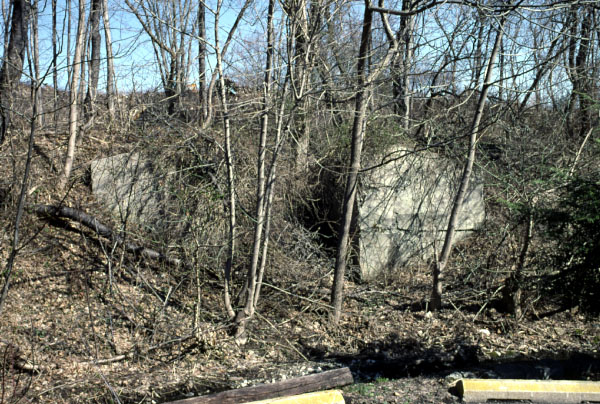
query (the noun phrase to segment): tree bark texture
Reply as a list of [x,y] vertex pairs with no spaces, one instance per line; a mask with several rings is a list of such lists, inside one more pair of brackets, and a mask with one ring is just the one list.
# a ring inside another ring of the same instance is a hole
[[160,261],[175,266],[184,265],[189,266],[179,259],[171,257],[154,250],[128,242],[121,236],[117,234],[109,227],[101,222],[96,218],[78,209],[64,206],[40,205],[34,205],[30,207],[35,214],[57,218],[66,218],[77,222],[92,230],[101,236],[110,240],[115,243],[123,245],[126,250],[142,257]]
[[[39,39],[39,26],[38,22],[39,4],[39,0],[35,0],[31,5],[31,38],[32,44],[30,54],[32,61],[34,71],[33,72],[34,77],[40,77],[40,62]],[[37,111],[36,109],[35,117],[38,121],[38,126],[42,126],[44,122],[44,118],[43,103],[41,97],[41,92],[37,86],[37,80],[31,80],[31,84],[33,96],[37,98],[35,100]]]
[[347,177],[344,194],[342,220],[339,233],[333,284],[331,294],[331,303],[333,307],[332,320],[336,325],[340,321],[343,297],[343,288],[348,250],[350,230],[357,189],[359,171],[361,164],[361,157],[364,138],[364,126],[369,88],[367,88],[366,69],[372,20],[372,12],[366,2],[365,8],[362,33],[357,66],[357,81],[358,85],[355,102],[355,109],[352,133],[350,167]]
[[355,108],[352,132],[350,166],[345,187],[342,212],[342,219],[340,227],[334,272],[334,279],[331,292],[331,304],[333,309],[331,313],[331,320],[335,325],[340,321],[343,296],[343,289],[350,234],[358,183],[358,176],[361,166],[361,158],[366,122],[366,113],[370,91],[374,82],[384,69],[387,69],[392,57],[398,50],[398,42],[395,38],[386,15],[382,12],[381,16],[384,29],[390,43],[387,53],[377,65],[369,66],[369,71],[367,75],[367,64],[369,56],[371,29],[373,14],[369,1],[365,1],[365,8],[359,53],[357,63],[357,88],[355,98]]
[[204,4],[200,3],[198,6],[198,34],[199,38],[198,43],[198,57],[199,79],[197,88],[198,92],[199,110],[199,118],[201,124],[207,119],[208,112],[207,109],[207,100],[206,93],[207,89],[206,70],[206,59],[207,55],[206,36],[206,12]]
[[256,306],[259,298],[266,265],[267,255],[269,243],[271,218],[271,214],[275,188],[277,165],[278,158],[283,144],[283,130],[284,114],[286,105],[285,101],[289,86],[289,74],[287,74],[284,84],[278,114],[276,117],[276,133],[274,143],[274,148],[272,156],[271,164],[269,168],[266,181],[265,212],[264,234],[262,243],[261,260],[258,271],[257,280],[257,284],[254,299],[254,306]]
[[89,62],[89,77],[87,93],[84,104],[86,121],[92,122],[94,111],[94,104],[96,100],[100,68],[101,37],[99,24],[100,20],[100,15],[102,11],[102,0],[92,0],[89,21],[89,32],[91,48],[91,56]]
[[[582,136],[590,129],[592,122],[591,118],[593,101],[591,66],[589,66],[590,44],[590,39],[593,25],[594,11],[590,5],[584,6],[572,5],[569,12],[570,32],[570,38],[568,59],[569,63],[567,71],[570,80],[572,84],[572,89],[569,101],[567,114],[568,130],[571,136]],[[574,108],[578,103],[578,109]]]
[[294,39],[295,47],[294,46],[293,59],[289,61],[291,76],[291,82],[295,101],[298,105],[296,117],[295,134],[296,159],[295,163],[297,173],[302,173],[307,169],[310,138],[308,126],[309,122],[308,111],[309,101],[305,94],[309,71],[310,45],[308,17],[306,7],[308,3],[304,0],[289,1],[288,10],[292,32],[290,36]]
[[58,65],[57,61],[58,57],[57,26],[57,0],[52,0],[52,67],[53,89],[53,105],[54,111],[53,113],[54,125],[56,131],[58,119]]
[[[400,48],[398,57],[394,64],[393,90],[394,104],[394,112],[401,117],[402,126],[405,131],[408,131],[410,124],[410,77],[409,73],[412,62],[413,47],[412,44],[415,17],[411,15],[405,15],[400,18],[400,27],[397,33],[397,41],[402,44]],[[409,12],[412,7],[412,0],[403,0],[402,5],[402,11]]]
[[291,379],[276,383],[266,384],[218,393],[210,395],[192,398],[170,402],[165,404],[225,404],[244,403],[300,394],[308,393],[321,390],[325,390],[348,385],[354,382],[353,376],[348,368],[341,368],[316,374]]
[[225,142],[225,156],[227,172],[228,212],[229,231],[228,238],[227,256],[224,271],[224,304],[228,315],[232,320],[236,315],[231,303],[230,291],[231,287],[231,273],[236,251],[236,244],[237,222],[234,159],[231,144],[231,132],[230,121],[224,74],[223,70],[222,51],[219,44],[219,20],[222,3],[223,1],[219,0],[215,17],[214,31],[215,39],[215,47],[217,67],[217,72],[219,79],[219,95],[222,105],[223,127]]
[[30,3],[25,0],[11,0],[12,14],[10,29],[10,36],[4,59],[0,71],[0,145],[4,142],[10,122],[13,96],[13,92],[18,85],[22,74],[24,58],[28,43],[28,32],[30,15],[31,15]]
[[116,96],[115,75],[112,45],[112,38],[110,25],[108,11],[108,0],[102,0],[102,16],[104,29],[107,64],[106,92],[107,96],[107,106],[110,118],[114,120],[115,114],[115,94]]
[[236,337],[240,342],[245,339],[245,330],[247,322],[254,314],[257,298],[256,292],[258,280],[257,275],[260,256],[266,254],[262,250],[263,231],[265,230],[266,210],[265,190],[266,186],[265,172],[266,148],[267,141],[269,114],[272,102],[271,98],[274,40],[273,23],[275,0],[269,0],[268,10],[266,63],[263,86],[263,96],[261,116],[261,124],[257,164],[256,216],[251,264],[246,278],[246,303],[243,309],[236,314]]
[[450,215],[442,250],[439,257],[434,264],[433,275],[433,284],[430,303],[431,310],[440,310],[442,303],[442,277],[450,256],[454,241],[454,237],[457,220],[467,191],[472,171],[475,158],[475,154],[480,130],[480,123],[483,115],[489,89],[492,85],[493,79],[492,75],[494,62],[498,53],[503,33],[505,19],[503,17],[496,32],[496,38],[492,51],[490,55],[484,80],[476,112],[471,125],[469,143],[469,149],[458,190],[455,197]]
[[79,0],[78,13],[79,11],[76,46],[73,62],[70,86],[70,99],[69,122],[69,139],[64,168],[63,172],[58,185],[58,189],[62,191],[65,187],[69,179],[74,161],[77,136],[78,132],[79,105],[78,100],[80,74],[85,32],[85,0]]

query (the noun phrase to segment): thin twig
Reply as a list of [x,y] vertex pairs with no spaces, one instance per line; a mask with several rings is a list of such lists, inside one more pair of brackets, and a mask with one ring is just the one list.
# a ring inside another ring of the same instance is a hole
[[256,315],[262,319],[270,326],[276,331],[277,331],[280,336],[284,339],[293,350],[301,356],[304,360],[308,362],[310,360],[295,347],[293,345],[281,332],[280,330],[265,317],[260,314],[259,312],[255,312]]
[[286,294],[297,298],[303,300],[305,300],[311,303],[323,306],[330,309],[334,308],[330,305],[316,300],[311,299],[298,295],[292,293],[286,290],[282,289],[270,284],[266,283],[262,283],[263,286],[267,286],[271,288]]

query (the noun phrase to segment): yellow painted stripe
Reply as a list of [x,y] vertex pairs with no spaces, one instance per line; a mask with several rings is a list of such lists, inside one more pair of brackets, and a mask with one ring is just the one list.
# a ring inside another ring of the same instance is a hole
[[544,392],[589,392],[600,393],[600,382],[585,381],[543,380],[528,380],[506,379],[462,379],[462,385],[465,390],[478,391],[521,391]]
[[345,402],[340,390],[329,390],[327,391],[323,391],[303,394],[299,395],[276,398],[252,402],[246,404],[344,404]]
[[559,403],[578,403],[582,401],[600,401],[600,382],[586,381],[544,380],[493,379],[460,379],[455,386],[465,402],[479,402],[491,399],[512,400],[530,400],[538,402]]

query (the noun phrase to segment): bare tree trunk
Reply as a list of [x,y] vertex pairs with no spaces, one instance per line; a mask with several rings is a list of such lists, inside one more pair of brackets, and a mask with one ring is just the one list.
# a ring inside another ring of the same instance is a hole
[[[208,86],[206,101],[207,99],[207,114],[206,118],[202,124],[202,128],[205,129],[209,127],[212,121],[213,116],[212,103],[212,96],[215,84],[219,75],[218,69],[213,69],[210,82]],[[245,1],[232,26],[229,32],[226,40],[221,50],[220,48],[221,60],[226,55],[228,48],[239,25],[246,11],[252,2],[252,0],[245,0]],[[215,52],[217,48],[215,43]]]
[[[590,47],[590,36],[592,27],[593,11],[591,7],[576,5],[571,5],[571,9],[568,11],[567,24],[570,30],[570,34],[568,52],[568,64],[567,73],[572,85],[572,88],[567,109],[567,123],[569,135],[572,137],[578,135],[582,136],[590,128],[589,110],[591,105],[587,98],[591,96],[588,86],[590,70],[588,64],[588,58]],[[577,102],[579,104],[577,111],[575,108]]]
[[[257,164],[257,189],[256,214],[253,246],[251,262],[246,281],[246,303],[243,309],[238,312],[235,319],[236,329],[235,334],[237,342],[245,342],[246,338],[245,334],[247,322],[251,319],[254,314],[256,302],[256,293],[258,280],[257,275],[259,260],[261,256],[263,231],[265,227],[265,213],[266,209],[265,192],[265,171],[266,147],[268,128],[268,116],[271,106],[271,101],[273,53],[274,49],[273,44],[274,40],[273,23],[275,0],[269,0],[267,22],[267,39],[266,62],[263,87],[263,98],[261,116],[261,127],[259,139],[259,144]],[[262,255],[266,254],[265,250]]]
[[472,67],[470,84],[468,89],[475,89],[478,85],[483,67],[484,63],[484,51],[483,53],[484,43],[488,43],[484,38],[485,27],[485,23],[487,19],[483,11],[478,8],[477,13],[476,25],[474,27],[477,31],[477,36],[474,35],[476,43],[475,42],[474,57],[474,64]]
[[26,202],[27,191],[31,166],[31,162],[33,155],[34,139],[36,131],[36,127],[38,110],[38,104],[40,87],[37,75],[33,80],[34,95],[33,96],[33,112],[30,121],[30,130],[27,155],[21,187],[14,224],[14,230],[10,253],[3,274],[4,281],[0,295],[0,315],[7,298],[10,286],[10,282],[15,260],[19,250],[23,246],[19,246],[20,240],[20,226]]
[[71,88],[72,71],[71,64],[71,42],[72,20],[71,22],[72,16],[72,4],[71,0],[67,0],[67,13],[66,17],[67,21],[67,31],[66,35],[67,39],[66,48],[66,57],[67,75],[67,79],[66,88]]
[[8,55],[8,45],[9,41],[8,40],[10,33],[10,26],[9,22],[11,17],[11,7],[8,6],[13,3],[10,0],[8,5],[7,0],[1,0],[2,21],[4,29],[3,32],[3,55]]
[[591,92],[590,84],[592,80],[591,66],[589,64],[589,58],[591,47],[591,36],[594,13],[593,9],[588,6],[585,9],[585,14],[581,22],[581,26],[579,51],[576,60],[576,75],[577,79],[573,91],[577,93],[579,104],[578,120],[581,126],[578,134],[581,138],[591,127],[591,119],[593,101],[590,99],[594,96]]
[[108,9],[108,0],[102,0],[102,10],[105,40],[107,63],[107,79],[106,85],[107,99],[107,103],[110,119],[114,119],[115,115],[115,97],[116,87],[114,82],[115,80],[115,76],[112,45],[112,38],[109,20]]
[[82,56],[85,34],[85,0],[79,0],[79,6],[78,10],[79,14],[75,52],[72,69],[70,88],[69,134],[69,140],[64,169],[63,173],[59,181],[58,189],[62,191],[65,187],[71,174],[74,159],[78,128],[78,120],[79,106],[78,102],[79,84]]
[[227,171],[227,175],[229,210],[228,215],[229,227],[227,256],[224,273],[224,303],[228,316],[232,319],[236,316],[232,307],[230,294],[231,284],[231,272],[235,256],[236,248],[237,227],[236,220],[236,202],[235,187],[234,164],[233,156],[231,146],[231,134],[229,113],[222,59],[222,51],[219,44],[219,19],[223,0],[219,0],[215,16],[214,32],[215,38],[215,47],[217,66],[217,72],[219,76],[219,96],[222,104],[223,126],[225,141],[225,155]]
[[256,290],[254,298],[254,306],[256,306],[259,298],[265,269],[269,242],[271,217],[271,209],[273,201],[276,178],[277,161],[283,142],[283,130],[284,114],[286,103],[286,99],[289,82],[289,74],[286,79],[281,97],[281,102],[277,118],[277,126],[272,159],[270,168],[267,176],[266,191],[265,226],[261,256],[261,261],[258,273]]
[[[355,106],[351,145],[350,168],[347,177],[344,195],[341,224],[339,233],[333,283],[331,293],[331,303],[333,310],[330,316],[333,323],[338,324],[341,317],[341,312],[343,297],[343,290],[352,218],[358,183],[358,176],[361,165],[361,158],[366,120],[366,113],[370,92],[374,81],[389,64],[392,57],[397,51],[399,46],[390,27],[386,14],[381,14],[383,26],[390,45],[384,58],[375,66],[369,66],[369,71],[367,75],[367,65],[369,54],[372,21],[373,16],[369,1],[365,0],[365,7],[361,40],[357,62],[357,86],[355,98]],[[383,7],[383,0],[379,0],[379,6]]]
[[295,166],[298,173],[304,172],[308,167],[308,157],[310,141],[309,122],[308,116],[309,100],[305,95],[307,82],[309,71],[309,34],[308,19],[306,7],[306,0],[297,0],[290,3],[288,13],[291,20],[292,32],[290,35],[294,40],[295,46],[294,48],[293,59],[289,61],[292,81],[291,80],[295,102],[298,102],[295,143]]
[[523,275],[523,271],[526,265],[527,257],[533,234],[533,211],[535,203],[535,197],[532,206],[527,214],[526,220],[526,225],[524,231],[524,237],[522,246],[516,266],[509,278],[506,279],[504,287],[502,291],[502,299],[504,304],[508,311],[514,314],[516,320],[520,319],[522,315],[522,306],[521,302]]
[[361,164],[361,156],[364,138],[364,125],[366,113],[368,94],[370,89],[367,84],[366,66],[371,33],[372,15],[368,2],[365,2],[365,7],[361,40],[357,64],[357,92],[355,98],[355,107],[352,136],[350,167],[347,177],[344,195],[342,221],[338,241],[334,278],[331,294],[331,303],[333,310],[331,317],[334,323],[338,325],[341,315],[343,296],[343,289],[351,224],[358,182],[358,175]]
[[[39,46],[38,11],[39,0],[35,0],[31,6],[31,35],[33,44],[31,48],[32,52],[31,53],[33,61],[33,71],[34,77],[40,77]],[[38,91],[34,86],[33,91],[33,96],[39,98],[36,100],[37,108],[36,118],[38,121],[38,126],[42,127],[44,118],[43,111],[43,104],[41,98],[41,91]],[[36,82],[33,79],[32,84]]]
[[505,46],[503,38],[500,43],[499,55],[498,78],[498,98],[500,102],[503,102],[504,96],[504,89],[505,83],[504,85],[505,78],[504,80],[505,74],[504,75],[505,65]]
[[195,2],[191,0],[179,1],[146,0],[141,1],[124,0],[128,7],[142,26],[145,33],[150,37],[163,87],[168,114],[172,117],[177,111],[177,106],[181,104],[181,99],[190,67],[185,61],[195,28],[196,16],[192,16],[192,8]]
[[198,43],[198,61],[199,75],[198,90],[199,120],[201,124],[207,119],[208,112],[207,107],[206,86],[207,82],[206,77],[206,62],[207,52],[206,39],[207,41],[206,32],[206,10],[204,4],[200,3],[198,6],[198,34],[199,38]]
[[201,307],[202,299],[202,276],[199,263],[198,256],[194,263],[194,267],[196,288],[196,300],[194,320],[194,335],[197,340],[201,342],[202,334],[201,326],[201,321],[202,305]]
[[58,55],[57,32],[57,0],[52,0],[52,67],[53,89],[53,110],[54,130],[57,131],[58,115],[58,68],[57,61]]
[[81,69],[80,73],[77,103],[79,106],[79,114],[78,119],[82,121],[78,126],[78,135],[76,145],[76,147],[80,146],[82,142],[82,137],[88,126],[85,123],[85,105],[84,107],[85,96],[87,92],[87,85],[88,81],[87,72],[88,62],[90,59],[89,50],[90,50],[88,38],[89,26],[87,23],[85,24],[83,45],[81,63],[80,62]]
[[[562,52],[560,50],[553,54],[554,48],[558,42],[558,39],[565,35],[565,31],[556,34],[556,36],[552,39],[544,60],[536,63],[537,69],[536,74],[532,82],[519,106],[519,112],[524,112],[530,97],[533,92],[536,92],[536,98],[540,98],[538,94],[539,92],[539,83],[545,74],[555,66],[552,61],[558,57]],[[536,99],[536,106],[538,102]]]
[[496,38],[492,51],[490,55],[484,80],[476,112],[470,129],[469,151],[457,193],[455,197],[451,212],[443,246],[439,257],[434,264],[433,277],[433,284],[430,303],[431,310],[440,310],[442,303],[442,277],[450,255],[453,246],[455,229],[459,213],[462,207],[463,201],[468,188],[470,178],[475,158],[476,147],[480,129],[480,124],[483,114],[488,92],[493,80],[492,74],[493,70],[493,64],[498,53],[503,33],[504,25],[504,16],[496,33]]
[[29,3],[25,0],[11,0],[12,10],[12,14],[10,30],[10,37],[0,72],[0,145],[4,142],[10,122],[10,117],[12,106],[12,96],[13,91],[18,84],[22,73],[25,54],[28,44],[28,37],[29,19],[31,14]]
[[101,38],[99,24],[100,18],[100,14],[102,10],[102,0],[92,0],[89,18],[89,31],[91,47],[91,56],[89,62],[88,72],[89,76],[87,93],[84,103],[84,113],[86,122],[86,126],[93,124],[94,114],[94,105],[96,101],[100,66]]
[[[411,112],[410,103],[410,77],[409,73],[412,62],[413,48],[412,44],[413,40],[414,22],[415,17],[412,15],[405,15],[400,18],[400,28],[397,33],[397,41],[403,45],[399,50],[399,56],[394,64],[395,68],[393,83],[394,109],[395,114],[400,115],[403,129],[408,132],[410,124],[410,116]],[[402,11],[407,12],[412,8],[412,0],[403,0],[402,5]]]

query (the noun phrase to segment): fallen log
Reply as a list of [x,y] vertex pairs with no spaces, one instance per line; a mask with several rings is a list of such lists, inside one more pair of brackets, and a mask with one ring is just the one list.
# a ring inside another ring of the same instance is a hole
[[278,382],[231,390],[209,395],[196,397],[170,402],[164,404],[225,404],[244,403],[280,397],[302,394],[322,390],[326,390],[351,384],[355,381],[348,367],[337,369]]
[[37,214],[57,218],[66,218],[77,222],[94,231],[99,235],[121,245],[128,251],[140,256],[169,264],[175,266],[183,265],[187,267],[187,265],[179,259],[171,257],[157,251],[125,241],[124,237],[120,236],[109,227],[102,223],[94,217],[78,209],[64,206],[42,205],[31,205],[29,208]]

